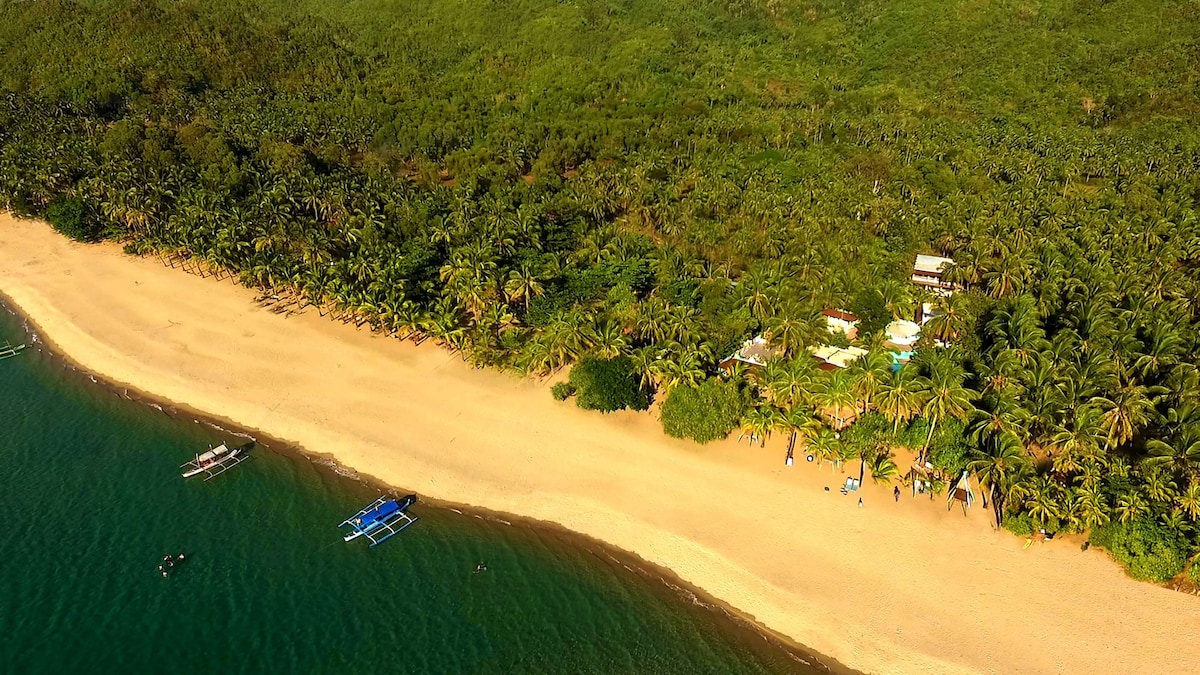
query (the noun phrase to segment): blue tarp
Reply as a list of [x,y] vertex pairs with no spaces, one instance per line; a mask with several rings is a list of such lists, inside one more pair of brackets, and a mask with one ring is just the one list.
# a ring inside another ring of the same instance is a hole
[[390,500],[361,516],[360,522],[354,524],[360,529],[367,527],[376,522],[385,519],[400,510],[399,504],[394,500]]

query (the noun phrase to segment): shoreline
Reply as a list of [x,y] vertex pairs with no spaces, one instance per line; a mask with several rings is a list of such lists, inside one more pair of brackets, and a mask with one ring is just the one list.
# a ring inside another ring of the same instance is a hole
[[[576,548],[616,565],[652,585],[662,586],[650,592],[669,595],[676,601],[698,605],[701,611],[717,615],[739,634],[732,639],[742,642],[759,639],[771,649],[777,649],[804,666],[835,675],[850,675],[856,672],[828,656],[820,654],[761,624],[731,605],[680,578],[674,571],[646,560],[633,552],[622,549],[597,538],[567,529],[557,523],[489,509],[483,506],[421,496],[421,503],[433,508],[508,526],[523,527],[561,540]],[[180,424],[190,420],[220,434],[249,440],[266,451],[309,462],[317,471],[326,471],[385,492],[412,492],[409,488],[390,484],[376,477],[345,465],[334,455],[310,450],[257,429],[252,429],[218,414],[200,411],[142,390],[133,385],[117,381],[89,370],[60,348],[41,326],[0,289],[0,310],[7,312],[22,324],[30,340],[29,347],[43,358],[71,372],[67,377],[86,379],[91,386],[135,404],[152,408]]]
[[748,449],[731,441],[702,446],[667,439],[649,415],[588,413],[552,400],[545,386],[470,367],[434,346],[415,347],[308,314],[285,317],[253,305],[252,292],[226,281],[203,279],[122,254],[118,245],[74,245],[41,224],[0,215],[0,290],[82,369],[190,410],[205,410],[296,447],[328,449],[320,453],[386,484],[402,484],[438,503],[481,503],[491,512],[512,513],[602,542],[672,574],[772,632],[857,670],[876,672],[1188,672],[1200,654],[1186,627],[1200,624],[1200,603],[1193,597],[1131,580],[1105,554],[1058,541],[1024,550],[1018,537],[991,529],[987,513],[975,508],[967,517],[909,498],[893,505],[889,487],[864,485],[865,510],[821,489],[840,483],[839,476],[807,465],[783,469],[781,440]]

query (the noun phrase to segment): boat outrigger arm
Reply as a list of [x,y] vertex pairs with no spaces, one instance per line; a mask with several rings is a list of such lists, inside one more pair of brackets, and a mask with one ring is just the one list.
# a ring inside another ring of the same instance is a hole
[[8,342],[0,343],[0,361],[17,355],[26,348],[26,344],[14,345]]
[[364,535],[371,542],[370,547],[376,546],[416,522],[417,518],[405,512],[417,499],[416,495],[410,495],[398,500],[387,496],[381,497],[343,522],[338,527],[350,526],[350,530],[344,536],[344,541],[350,541]]
[[205,474],[204,480],[208,481],[251,457],[243,448],[229,448],[226,444],[222,444],[202,454],[198,454],[194,459],[179,466],[184,470],[182,477],[189,478],[201,474]]

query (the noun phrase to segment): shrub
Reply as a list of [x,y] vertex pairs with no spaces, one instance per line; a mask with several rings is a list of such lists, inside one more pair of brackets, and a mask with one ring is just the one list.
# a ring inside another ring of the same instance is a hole
[[849,308],[859,319],[858,329],[860,340],[865,340],[882,330],[891,322],[892,318],[886,308],[886,304],[882,295],[876,288],[864,288],[857,295]]
[[1021,536],[1028,536],[1032,534],[1034,530],[1034,524],[1032,519],[1028,514],[1022,513],[1015,513],[1006,511],[1002,520],[1002,527],[1016,535]]
[[971,449],[965,437],[963,424],[959,420],[949,419],[938,426],[934,434],[930,445],[929,460],[935,467],[950,475],[957,477],[966,467],[969,461]]
[[46,218],[57,231],[64,235],[81,242],[95,242],[99,237],[100,229],[96,223],[90,221],[87,217],[83,203],[76,199],[62,199],[51,202],[46,212]]
[[570,384],[578,391],[577,404],[581,408],[609,412],[626,408],[637,410],[645,410],[649,404],[649,398],[643,390],[633,372],[630,360],[626,357],[618,357],[609,359],[585,358],[572,368],[569,378]]
[[689,438],[699,443],[704,443],[725,438],[739,423],[748,405],[745,394],[735,382],[709,378],[695,387],[681,386],[674,388],[663,403],[660,419],[665,433],[676,438]]
[[901,426],[897,435],[896,440],[897,444],[910,449],[916,451],[923,447],[929,434],[930,426],[930,421],[923,417],[918,416],[913,418],[906,424]]
[[1186,562],[1188,548],[1186,540],[1179,533],[1148,518],[1141,518],[1125,523],[1110,523],[1093,531],[1089,541],[1104,548],[1117,560],[1123,564],[1133,578],[1162,582],[1168,581],[1183,571]]
[[555,400],[563,401],[576,393],[577,389],[574,385],[568,382],[558,382],[552,386],[551,393]]
[[876,412],[870,412],[861,416],[849,427],[841,432],[841,442],[849,449],[853,456],[859,456],[870,455],[891,444],[893,440],[892,426],[883,415]]

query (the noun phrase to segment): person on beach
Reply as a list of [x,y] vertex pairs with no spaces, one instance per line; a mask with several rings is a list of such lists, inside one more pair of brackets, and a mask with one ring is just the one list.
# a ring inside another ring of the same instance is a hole
[[863,501],[861,497],[858,500],[858,507],[861,508],[863,507]]
[[898,502],[900,498],[901,494],[901,492],[898,486],[895,486],[893,492],[895,501]]

